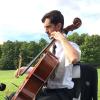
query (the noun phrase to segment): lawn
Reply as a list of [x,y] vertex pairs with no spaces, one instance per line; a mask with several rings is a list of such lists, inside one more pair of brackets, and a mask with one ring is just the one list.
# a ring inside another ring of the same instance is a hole
[[100,68],[98,71],[98,100],[100,100]]
[[4,100],[5,95],[8,95],[13,92],[17,90],[18,88],[14,85],[13,84],[13,83],[19,86],[20,86],[20,85],[23,81],[25,76],[20,76],[17,80],[14,76],[15,71],[11,70],[7,70],[9,71],[0,71],[0,82],[7,84],[6,85],[6,90],[4,91],[0,91],[0,100]]
[[[6,86],[6,90],[1,92],[0,90],[0,100],[4,100],[5,95],[8,95],[13,92],[17,90],[18,89],[15,85],[11,84],[13,83],[19,86],[23,83],[23,81],[25,78],[25,76],[22,76],[17,79],[14,77],[14,72],[16,71],[10,70],[6,71],[0,71],[0,82],[5,83],[7,87]],[[100,68],[98,71],[98,88],[99,86],[98,91],[98,100],[100,100]]]

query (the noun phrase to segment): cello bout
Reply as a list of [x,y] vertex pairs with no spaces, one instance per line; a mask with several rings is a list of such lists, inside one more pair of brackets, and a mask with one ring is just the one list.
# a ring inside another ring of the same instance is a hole
[[47,81],[47,80],[53,72],[56,67],[57,67],[59,63],[58,59],[52,54],[53,53],[47,52],[40,60],[36,65],[35,68],[36,66],[35,70],[31,70],[33,71],[27,76],[25,81],[23,83],[21,87],[19,87],[19,89],[16,93],[12,99],[13,100],[35,100],[35,97],[37,94]]

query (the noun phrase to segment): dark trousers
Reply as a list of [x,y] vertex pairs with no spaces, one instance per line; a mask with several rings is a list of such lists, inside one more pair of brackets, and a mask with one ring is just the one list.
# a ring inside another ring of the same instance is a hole
[[72,89],[70,89],[70,90],[65,88],[63,89],[49,89],[45,88],[47,89],[43,89],[37,94],[39,95],[37,95],[35,100],[72,100]]
[[[38,94],[35,99],[36,100],[72,100],[72,89],[69,90],[65,88],[63,89],[42,89]],[[14,92],[9,95],[11,96],[7,96],[6,95],[5,100],[11,100],[12,98],[15,94],[15,92]]]

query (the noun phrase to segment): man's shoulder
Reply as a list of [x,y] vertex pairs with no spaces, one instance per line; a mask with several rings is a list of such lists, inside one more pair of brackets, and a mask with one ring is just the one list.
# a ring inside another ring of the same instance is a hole
[[80,46],[76,43],[71,41],[68,42],[72,45],[77,46],[79,47]]

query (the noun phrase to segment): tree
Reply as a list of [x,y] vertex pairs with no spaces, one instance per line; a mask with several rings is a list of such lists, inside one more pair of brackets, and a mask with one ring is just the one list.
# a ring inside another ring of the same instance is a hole
[[39,42],[39,45],[41,49],[42,50],[48,43],[45,39],[41,38]]
[[4,43],[2,47],[2,53],[0,61],[0,69],[14,69],[14,61],[13,57],[14,53],[14,43],[10,41],[8,41]]
[[95,64],[100,65],[100,41],[99,43],[100,39],[100,36],[99,35],[95,35],[89,36],[89,35],[84,33],[79,35],[77,34],[79,33],[73,33],[73,34],[68,36],[68,39],[77,43],[80,47],[82,53],[81,54],[81,62],[92,64]]
[[100,36],[96,35],[91,35],[93,36],[88,36],[86,37],[84,42],[82,46],[81,44],[82,56],[82,61],[85,62],[92,64],[100,64],[100,41],[99,43],[100,39]]
[[1,47],[2,49],[2,45],[0,45],[0,57],[1,59],[2,52]]
[[22,55],[22,66],[26,66],[29,62],[29,57],[28,59],[29,55],[30,50],[29,52],[28,47],[29,43],[24,41],[24,42],[21,43],[20,51]]
[[19,65],[19,55],[21,52],[20,47],[21,49],[22,42],[16,41],[14,43],[14,56],[13,54],[14,59],[14,63],[15,69],[17,69]]
[[68,39],[76,43],[80,46],[84,43],[86,35],[87,36],[89,35],[84,33],[80,35],[76,32],[74,33],[73,34],[68,36]]

